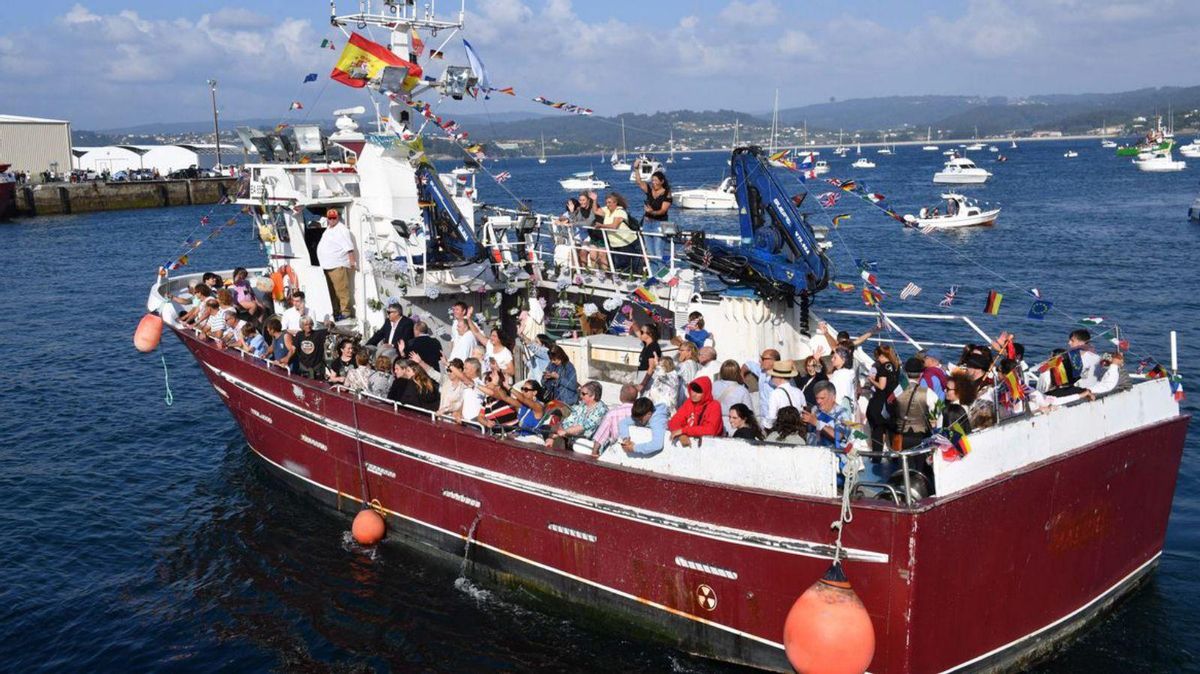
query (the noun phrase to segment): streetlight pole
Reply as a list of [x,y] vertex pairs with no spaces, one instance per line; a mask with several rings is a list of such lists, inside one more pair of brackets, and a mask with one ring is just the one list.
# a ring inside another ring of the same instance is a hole
[[216,101],[217,81],[214,79],[208,79],[207,83],[210,87],[211,93],[215,143],[216,145],[216,160],[217,166],[223,168],[221,160],[221,150],[219,133],[218,116]]

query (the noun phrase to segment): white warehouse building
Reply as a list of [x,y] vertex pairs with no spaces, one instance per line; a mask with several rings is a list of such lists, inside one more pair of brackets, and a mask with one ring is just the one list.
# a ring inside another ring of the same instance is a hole
[[107,170],[111,173],[126,170],[140,169],[157,170],[163,177],[174,171],[191,167],[210,168],[215,164],[215,145],[201,144],[179,144],[175,145],[120,145],[93,147],[73,147],[73,169],[101,172]]
[[69,121],[0,114],[0,163],[13,165],[11,170],[18,172],[27,171],[35,177],[46,170],[61,174],[67,172],[71,164],[71,136]]

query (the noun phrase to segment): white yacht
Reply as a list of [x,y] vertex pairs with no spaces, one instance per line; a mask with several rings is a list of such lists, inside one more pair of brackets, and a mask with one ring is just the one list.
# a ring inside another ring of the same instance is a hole
[[813,175],[823,175],[830,172],[830,168],[826,160],[817,160],[813,166],[812,171]]
[[1101,143],[1102,148],[1112,149],[1117,147],[1117,143],[1109,139],[1103,139]]
[[674,192],[673,197],[673,202],[678,208],[693,210],[737,210],[735,185],[732,177],[725,177],[717,187],[704,187]]
[[854,168],[865,169],[871,169],[876,168],[876,164],[868,158],[864,157],[860,157],[854,162],[850,165]]
[[910,214],[904,216],[905,225],[922,229],[951,229],[976,226],[992,226],[1000,212],[999,208],[983,208],[976,202],[958,193],[946,193],[941,195],[942,203],[938,205],[922,208],[916,217]]
[[1164,151],[1157,151],[1150,153],[1150,157],[1144,158],[1139,157],[1131,162],[1140,170],[1147,172],[1167,172],[1180,171],[1186,169],[1186,162],[1182,160],[1174,160],[1169,149]]
[[966,157],[955,157],[948,160],[941,171],[934,174],[933,182],[939,184],[980,184],[985,182],[992,174],[984,169],[977,167],[975,163]]
[[562,179],[558,181],[563,189],[568,191],[579,190],[594,190],[607,189],[610,185],[602,180],[595,178],[593,171],[574,173],[570,178]]
[[636,183],[639,173],[644,182],[648,182],[654,173],[663,169],[662,163],[652,159],[645,155],[641,155],[636,160],[630,173],[629,180]]
[[1182,156],[1192,158],[1200,158],[1200,139],[1194,139],[1191,143],[1179,146],[1179,150]]

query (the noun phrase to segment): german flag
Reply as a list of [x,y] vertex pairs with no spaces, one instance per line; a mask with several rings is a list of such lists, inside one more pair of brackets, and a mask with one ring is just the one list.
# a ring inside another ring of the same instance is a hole
[[1003,295],[995,290],[990,290],[987,299],[984,310],[986,314],[994,315],[998,315]]
[[1062,356],[1056,356],[1047,362],[1047,368],[1049,372],[1053,386],[1061,386],[1067,384],[1069,380],[1069,376]]
[[354,32],[343,50],[330,75],[333,80],[354,88],[362,88],[370,81],[378,76],[386,66],[399,66],[408,68],[408,74],[404,81],[405,91],[409,91],[420,82],[422,71],[419,66],[404,59],[390,51],[387,47],[371,41]]

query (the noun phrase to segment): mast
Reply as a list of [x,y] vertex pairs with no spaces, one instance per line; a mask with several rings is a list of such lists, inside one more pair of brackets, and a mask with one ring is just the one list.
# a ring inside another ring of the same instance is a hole
[[775,93],[771,130],[770,147],[770,154],[775,154],[776,148],[778,125],[779,95],[778,87],[776,88]]
[[740,118],[735,117],[735,124],[733,146],[735,148],[739,145],[739,140]]
[[622,152],[621,161],[626,163],[627,159],[626,137],[625,130],[625,126],[623,116],[621,120]]
[[541,143],[541,151],[539,159],[544,163],[546,159],[545,152],[544,133],[540,133]]

